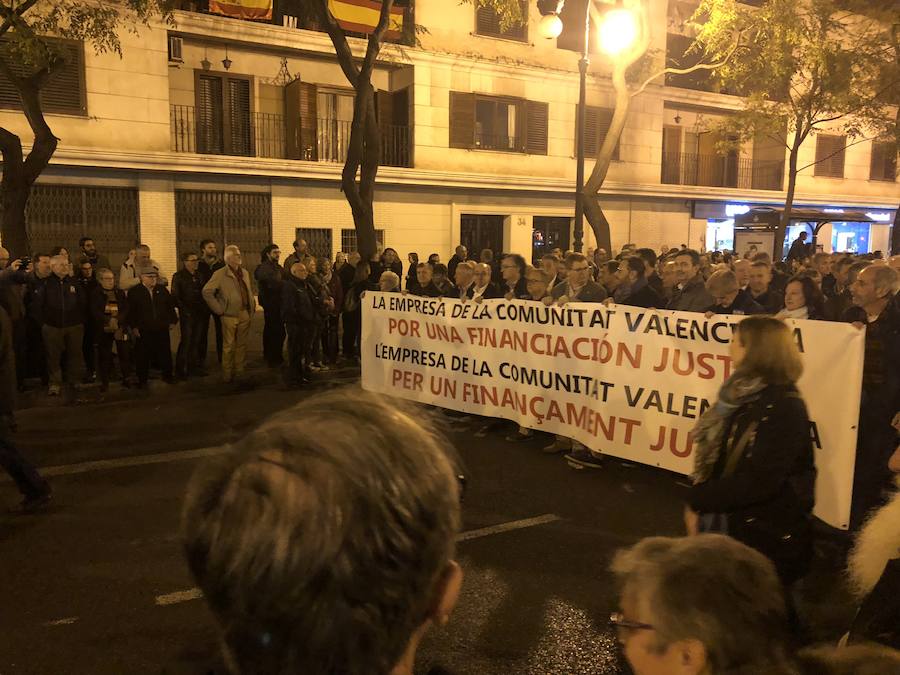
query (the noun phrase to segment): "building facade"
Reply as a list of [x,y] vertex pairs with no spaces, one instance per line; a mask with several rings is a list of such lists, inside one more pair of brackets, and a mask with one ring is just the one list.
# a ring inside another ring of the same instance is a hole
[[[272,21],[247,21],[213,14],[192,2],[175,13],[175,26],[151,25],[135,35],[123,32],[123,56],[93,53],[90,47],[71,42],[72,64],[44,93],[48,121],[61,143],[34,191],[27,216],[34,248],[75,244],[86,233],[118,263],[138,239],[148,244],[165,270],[175,270],[179,252],[195,249],[202,238],[240,245],[251,265],[270,240],[288,251],[295,237],[306,238],[319,256],[356,248],[351,212],[338,187],[352,116],[352,94],[326,34],[275,8]],[[528,25],[503,31],[490,13],[456,2],[419,0],[405,18],[427,28],[418,45],[385,44],[374,74],[383,151],[374,211],[380,241],[401,253],[450,255],[455,244],[535,255],[547,248],[572,246],[578,54],[568,33],[552,41],[538,36],[539,10],[531,3]],[[660,79],[634,100],[601,197],[616,248],[628,242],[651,246],[730,247],[730,218],[751,205],[783,204],[785,150],[759,141],[723,157],[717,154],[708,122],[739,107],[740,99],[713,91],[701,78]],[[819,234],[826,250],[886,251],[900,190],[896,180],[896,151],[868,141],[843,148],[843,138],[821,134],[803,146],[800,166],[830,154],[830,160],[800,173],[796,204],[868,212],[875,222],[865,226],[835,223]],[[613,93],[603,56],[594,56],[589,80],[586,146],[589,159],[601,142],[612,111]],[[652,49],[671,55],[684,47],[680,21],[691,8],[675,0],[651,0]],[[0,82],[0,124],[28,141],[30,132],[7,83]],[[366,40],[350,38],[352,48],[361,56]],[[571,0],[566,11],[577,15],[579,2]],[[586,225],[585,247],[595,243]]]

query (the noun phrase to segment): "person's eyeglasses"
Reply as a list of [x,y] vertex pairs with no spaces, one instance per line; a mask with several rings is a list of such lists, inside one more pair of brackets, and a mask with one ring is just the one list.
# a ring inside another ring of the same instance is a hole
[[615,628],[618,632],[620,640],[630,631],[637,630],[655,630],[654,626],[646,623],[638,622],[629,620],[621,613],[616,612],[611,614],[608,621],[609,626]]

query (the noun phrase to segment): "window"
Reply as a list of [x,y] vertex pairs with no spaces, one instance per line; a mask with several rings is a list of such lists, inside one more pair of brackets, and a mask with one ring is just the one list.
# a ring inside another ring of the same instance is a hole
[[307,242],[309,252],[316,257],[326,257],[330,260],[332,256],[332,230],[329,228],[297,228],[295,232],[295,240],[303,240]]
[[870,169],[870,180],[877,180],[894,182],[896,179],[897,157],[897,147],[894,143],[874,141],[872,147]]
[[450,92],[450,147],[515,152],[546,155],[548,148],[548,104],[516,98],[496,97],[456,92]]
[[846,141],[846,137],[842,135],[817,134],[816,139],[816,150],[814,175],[823,177],[844,178],[844,168]]
[[[348,254],[358,251],[357,240],[357,233],[355,228],[346,228],[341,230],[341,251]],[[385,230],[376,228],[375,232],[377,245],[383,250],[385,246]]]
[[249,77],[211,74],[197,70],[195,77],[196,121],[197,137],[197,151],[202,154],[219,154],[249,156],[254,156],[253,139],[251,124],[251,102],[252,82]]
[[[607,135],[613,114],[612,109],[591,106],[587,106],[585,120],[585,139],[584,144],[585,156],[589,158],[596,155],[603,143]],[[620,143],[617,142],[612,155],[612,160],[619,160]]]
[[[58,48],[65,59],[57,68],[56,72],[50,77],[40,93],[41,107],[45,114],[87,115],[83,54],[83,45],[79,42],[59,39],[47,40]],[[17,90],[5,75],[0,74],[0,108],[21,110],[22,106]],[[8,37],[0,40],[0,49],[7,64],[19,75],[31,75],[22,64],[21,58],[11,53]]]
[[496,256],[504,250],[503,243],[503,230],[505,215],[492,215],[462,214],[460,228],[460,244],[465,245],[474,259],[480,257],[480,252],[485,249],[490,249]]
[[476,8],[476,34],[483,36],[493,37],[521,41],[527,41],[527,28],[528,6],[527,2],[520,0],[520,6],[524,19],[523,23],[509,26],[505,31],[501,27],[500,17],[494,9],[483,6]]

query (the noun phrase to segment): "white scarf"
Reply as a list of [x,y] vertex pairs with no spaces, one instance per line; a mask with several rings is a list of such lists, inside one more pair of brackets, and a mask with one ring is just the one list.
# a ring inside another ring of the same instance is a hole
[[787,318],[796,319],[807,319],[809,314],[808,311],[808,307],[804,305],[803,307],[794,310],[782,309],[776,316],[776,318],[783,319]]

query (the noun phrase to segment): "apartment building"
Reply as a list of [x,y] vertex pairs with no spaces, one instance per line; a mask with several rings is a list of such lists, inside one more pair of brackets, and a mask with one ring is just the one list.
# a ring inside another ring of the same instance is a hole
[[[114,260],[122,259],[136,240],[147,242],[166,270],[176,269],[178,252],[194,249],[202,238],[240,245],[250,263],[270,240],[288,250],[295,237],[303,237],[323,256],[356,248],[352,217],[338,185],[352,118],[352,92],[335,59],[330,38],[313,24],[300,23],[276,0],[270,18],[249,20],[219,15],[201,0],[175,12],[175,26],[157,24],[123,36],[124,57],[94,53],[89,46],[69,42],[71,65],[43,92],[47,118],[61,144],[33,193],[28,213],[30,234],[37,250],[59,243],[74,247],[81,234],[90,234]],[[386,43],[374,74],[383,149],[374,216],[381,242],[400,251],[449,256],[457,243],[532,256],[547,248],[572,246],[576,103],[578,98],[577,35],[568,31],[554,41],[538,35],[539,11],[531,2],[527,25],[504,31],[490,12],[448,0],[417,0],[414,11],[400,1],[408,36],[412,22],[427,28],[418,45]],[[725,157],[717,155],[709,122],[740,106],[738,98],[714,91],[710,81],[697,75],[663,79],[635,98],[601,197],[616,248],[629,241],[651,246],[729,247],[731,217],[750,206],[783,203],[784,149],[757,141]],[[834,223],[818,235],[826,249],[887,250],[890,224],[900,196],[894,148],[869,141],[843,148],[843,137],[821,134],[802,148],[801,164],[839,152],[799,177],[796,204],[868,212],[874,224]],[[586,147],[589,158],[603,139],[614,99],[603,56],[594,56],[588,86]],[[682,27],[691,5],[674,0],[649,0],[653,49],[680,56],[688,39]],[[0,80],[0,125],[31,138],[10,84]],[[569,0],[563,19],[573,26],[584,1]],[[350,46],[362,55],[366,41],[353,37]],[[587,225],[585,246],[594,245]]]

